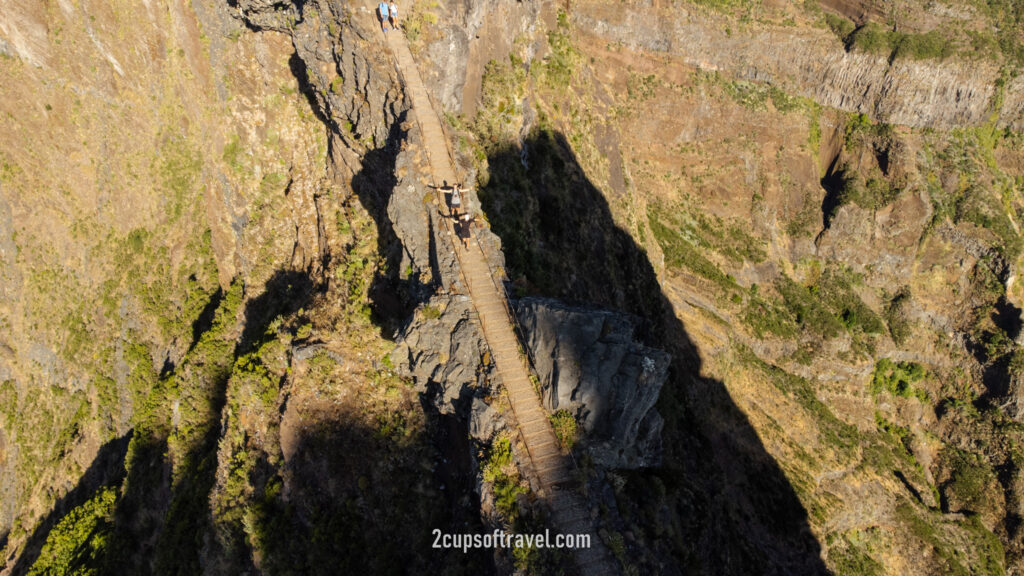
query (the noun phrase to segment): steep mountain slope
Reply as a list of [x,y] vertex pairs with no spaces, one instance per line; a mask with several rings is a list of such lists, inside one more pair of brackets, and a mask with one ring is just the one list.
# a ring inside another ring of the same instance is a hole
[[[466,202],[486,219],[478,235],[518,296],[517,310],[540,376],[537,384],[565,450],[580,464],[574,488],[588,496],[602,539],[626,574],[1014,574],[1023,566],[1020,527],[1024,455],[1019,224],[1024,193],[1024,53],[1021,3],[849,2],[485,2],[415,0],[401,7],[404,30],[475,191]],[[150,0],[143,2],[8,2],[0,12],[0,540],[6,573],[572,573],[565,551],[434,550],[430,532],[541,531],[549,524],[486,347],[444,238],[421,137],[370,6],[346,1]]]
[[[522,291],[626,309],[649,321],[648,343],[673,353],[677,368],[663,391],[659,411],[666,416],[664,467],[619,478],[616,501],[641,573],[682,564],[690,571],[886,573],[999,573],[1019,567],[1018,525],[1020,432],[1018,404],[1020,318],[1015,273],[1020,258],[1021,139],[1018,133],[1017,44],[991,54],[874,56],[874,46],[843,45],[826,26],[838,15],[792,6],[657,7],[646,4],[578,2],[566,14],[551,6],[541,34],[519,36],[485,68],[479,102],[461,104],[466,159],[478,167],[484,209],[505,245],[511,278]],[[815,566],[819,544],[826,566]],[[748,7],[757,17],[735,19]],[[799,26],[818,18],[822,28]],[[486,26],[475,35],[497,34]]]
[[[238,11],[222,2],[16,5],[4,13],[3,127],[4,286],[2,458],[4,516],[0,524],[8,573],[94,569],[112,572],[236,572],[250,566],[337,570],[341,558],[384,571],[416,560],[409,548],[381,551],[402,541],[403,525],[417,542],[429,536],[414,527],[443,524],[460,513],[437,497],[441,480],[423,472],[439,459],[413,392],[379,363],[392,347],[379,336],[405,315],[383,272],[395,244],[389,228],[379,230],[374,218],[384,218],[375,195],[391,189],[401,105],[387,61],[364,38],[377,42],[372,26],[344,26],[345,45],[337,38],[345,18],[308,16],[305,27],[269,23],[257,34]],[[316,94],[312,85],[329,62],[333,72]],[[337,41],[337,64],[317,58]],[[305,534],[276,547],[275,533]],[[419,560],[427,566],[445,562],[441,554]],[[374,466],[352,468],[367,457]],[[359,455],[350,462],[329,455]]]

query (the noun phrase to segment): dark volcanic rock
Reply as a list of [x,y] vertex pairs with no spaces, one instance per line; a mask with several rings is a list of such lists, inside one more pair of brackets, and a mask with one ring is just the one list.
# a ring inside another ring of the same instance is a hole
[[670,356],[663,351],[644,346],[635,340],[636,320],[624,314],[609,311],[568,307],[554,300],[530,298],[516,302],[516,313],[528,339],[527,343],[540,379],[544,405],[553,412],[564,408],[574,414],[582,425],[586,446],[599,464],[613,468],[632,468],[660,464],[662,418],[654,408],[661,388],[667,377]]
[[[613,311],[569,307],[554,300],[524,299],[516,304],[517,314],[526,334],[541,384],[544,405],[551,413],[565,408],[578,418],[584,433],[583,444],[599,465],[610,468],[634,468],[660,464],[662,418],[654,408],[671,360],[668,354],[635,341],[636,319]],[[501,383],[485,361],[486,345],[467,296],[435,296],[406,326],[391,357],[399,373],[416,381],[440,413],[450,414],[466,409],[463,403],[474,397],[471,413],[471,435],[485,442],[501,424],[476,392],[494,388]]]
[[399,374],[413,379],[418,386],[429,392],[435,392],[429,396],[441,414],[455,413],[459,399],[469,396],[469,387],[484,383],[485,372],[478,369],[486,345],[479,325],[473,316],[472,304],[466,295],[436,296],[413,317],[401,334],[398,345],[391,355],[392,361]]

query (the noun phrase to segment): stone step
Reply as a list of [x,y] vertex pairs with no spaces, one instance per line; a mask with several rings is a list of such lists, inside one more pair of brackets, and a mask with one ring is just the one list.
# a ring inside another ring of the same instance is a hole
[[559,446],[556,439],[551,439],[543,442],[535,446],[531,446],[531,450],[535,451],[543,449],[550,447],[557,451],[559,450]]
[[526,387],[510,391],[510,398],[517,403],[521,403],[525,406],[538,402],[538,398],[532,388],[527,389]]
[[541,423],[536,423],[528,426],[522,426],[521,429],[528,441],[539,445],[540,442],[556,438],[548,425]]

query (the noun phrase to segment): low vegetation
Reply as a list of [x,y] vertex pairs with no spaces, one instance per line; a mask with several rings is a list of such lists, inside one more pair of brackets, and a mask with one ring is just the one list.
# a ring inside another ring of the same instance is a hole
[[411,3],[400,21],[400,25],[403,29],[412,47],[417,48],[424,42],[429,40],[436,31],[436,26],[438,22],[439,3],[435,0],[419,0]]
[[826,12],[823,17],[825,24],[843,43],[847,50],[885,56],[890,62],[901,59],[914,60],[943,60],[953,57],[968,59],[983,59],[1008,62],[1018,65],[1024,61],[1024,43],[1006,32],[1006,26],[1014,26],[1009,22],[1021,22],[1021,10],[1005,7],[1014,1],[1010,0],[1006,2],[990,2],[989,6],[994,17],[992,22],[998,24],[998,32],[971,30],[961,30],[954,26],[947,25],[924,32],[907,32],[896,29],[892,26],[870,21],[859,25],[840,15]]
[[1005,552],[997,537],[980,525],[978,518],[969,518],[963,524],[967,527],[981,559],[979,566],[964,566],[965,557],[963,551],[951,544],[940,535],[939,527],[944,523],[937,513],[916,511],[910,504],[901,504],[897,509],[897,518],[913,537],[934,554],[934,567],[945,574],[960,576],[979,574],[998,576],[1005,574]]
[[483,481],[492,483],[496,506],[503,517],[513,522],[519,518],[520,512],[517,497],[527,491],[519,483],[518,473],[513,459],[510,434],[504,433],[495,437],[488,452],[483,469]]
[[915,397],[925,403],[929,398],[927,392],[916,385],[925,379],[927,372],[922,365],[912,362],[894,362],[887,358],[881,358],[877,363],[873,372],[870,387],[871,394],[876,396],[884,391],[895,396],[906,397]]
[[665,256],[665,263],[668,268],[684,269],[715,284],[722,289],[724,295],[735,294],[741,289],[732,276],[724,272],[719,264],[712,261],[706,254],[716,253],[731,265],[741,265],[745,262],[756,263],[764,261],[766,257],[763,241],[755,238],[735,224],[725,222],[715,217],[706,215],[697,210],[690,210],[683,206],[652,205],[648,209],[647,220],[654,237]]
[[872,540],[877,536],[870,533],[874,530],[865,531],[854,529],[840,535],[832,533],[825,538],[829,548],[829,558],[836,576],[881,576],[884,572],[884,566],[873,557]]
[[886,330],[886,325],[880,316],[864,303],[856,291],[860,281],[857,275],[845,268],[830,267],[822,272],[810,273],[807,283],[799,283],[785,275],[780,275],[772,287],[772,292],[763,291],[755,284],[746,292],[742,319],[749,329],[760,338],[770,335],[786,338],[802,335],[810,338],[812,349],[820,346],[821,341],[847,334],[852,338],[855,352],[871,355],[875,347],[876,338]]
[[578,425],[576,419],[570,411],[563,409],[557,411],[549,416],[552,425],[556,436],[563,449],[571,451],[578,440]]
[[28,576],[39,576],[61,574],[73,574],[82,576],[97,574],[106,561],[107,545],[113,519],[112,514],[117,495],[116,489],[109,487],[103,487],[91,498],[65,515],[49,533],[37,560],[28,571]]
[[565,11],[559,10],[557,17],[557,29],[548,32],[548,43],[551,49],[545,60],[543,67],[543,75],[544,81],[550,88],[563,88],[569,85],[574,71],[577,66],[580,55],[573,45],[569,36],[569,30],[568,17]]

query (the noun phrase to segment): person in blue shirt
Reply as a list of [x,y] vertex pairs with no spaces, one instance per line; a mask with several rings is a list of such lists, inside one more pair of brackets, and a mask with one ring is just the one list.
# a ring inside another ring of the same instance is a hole
[[[389,29],[387,25],[390,17],[390,10],[387,2],[381,1],[378,7],[378,16],[381,22],[382,31],[386,33]],[[397,14],[397,8],[396,10],[396,16]]]

